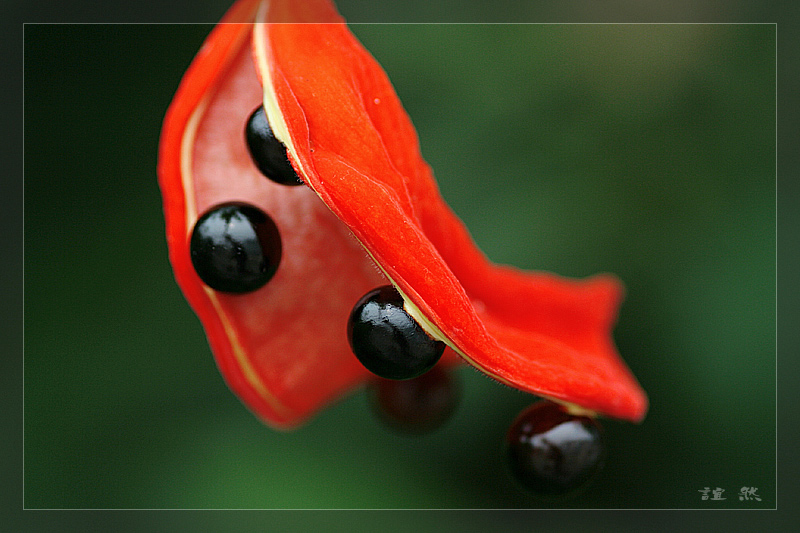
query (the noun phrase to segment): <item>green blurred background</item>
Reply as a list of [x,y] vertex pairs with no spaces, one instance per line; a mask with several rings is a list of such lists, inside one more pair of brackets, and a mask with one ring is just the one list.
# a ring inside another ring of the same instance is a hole
[[[183,73],[211,27],[201,25],[28,25],[25,29],[25,216],[24,503],[27,508],[768,508],[776,506],[775,127],[775,25],[353,25],[353,31],[385,67],[418,130],[424,156],[433,167],[445,199],[464,220],[481,248],[495,261],[580,277],[607,270],[622,277],[629,292],[614,333],[621,353],[650,396],[651,410],[642,425],[604,421],[609,452],[605,470],[588,490],[572,500],[542,501],[521,491],[508,476],[502,461],[502,440],[509,423],[533,398],[499,385],[467,368],[460,370],[464,400],[450,423],[432,436],[413,438],[393,434],[372,417],[363,392],[336,404],[294,433],[279,433],[262,426],[227,389],[215,367],[201,327],[174,282],[168,261],[155,164],[160,122]],[[701,501],[699,488],[725,488],[725,501]],[[757,487],[761,502],[737,499],[742,486]]]

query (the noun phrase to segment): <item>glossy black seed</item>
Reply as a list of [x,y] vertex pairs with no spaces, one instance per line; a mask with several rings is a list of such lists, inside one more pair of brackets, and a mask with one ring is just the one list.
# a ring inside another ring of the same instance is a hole
[[353,352],[366,368],[380,377],[397,380],[410,379],[419,376],[431,369],[440,358],[444,350],[444,343],[434,340],[424,330],[403,308],[403,298],[391,284],[371,291],[359,300],[352,312],[348,322],[348,337]]
[[245,130],[245,136],[251,158],[262,174],[281,185],[299,185],[304,184],[289,162],[286,148],[274,135],[268,122],[264,108],[260,106],[252,113],[247,122]]
[[190,251],[192,263],[198,275],[206,285],[217,291],[232,293],[247,293],[258,289],[264,285],[273,277],[280,263],[282,250],[280,234],[273,220],[255,206],[237,202],[216,205],[198,219],[193,230],[190,242]]
[[393,380],[377,378],[369,387],[370,404],[377,417],[389,427],[402,433],[418,435],[431,432],[439,428],[451,417],[460,400],[460,384],[452,372],[444,369],[439,365],[422,375],[408,380]]
[[521,413],[514,421],[507,435],[507,456],[512,474],[527,489],[542,495],[557,495],[569,493],[585,485],[602,466],[605,453],[601,429],[597,421],[589,417],[570,415],[560,406],[552,402],[544,401],[533,405]]

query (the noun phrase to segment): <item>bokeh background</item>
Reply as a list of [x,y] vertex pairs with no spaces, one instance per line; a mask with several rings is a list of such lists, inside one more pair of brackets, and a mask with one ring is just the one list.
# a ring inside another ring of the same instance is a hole
[[[451,423],[433,435],[414,438],[393,434],[372,417],[363,392],[334,405],[295,433],[279,433],[262,426],[227,389],[215,367],[201,327],[174,283],[167,255],[155,165],[160,122],[182,74],[211,28],[203,25],[29,25],[25,27],[25,220],[24,499],[26,508],[773,508],[776,504],[776,334],[775,25],[353,25],[353,31],[384,66],[417,127],[424,155],[433,167],[444,197],[467,224],[480,247],[495,261],[578,277],[609,270],[623,279],[629,292],[614,333],[621,353],[650,395],[651,412],[641,425],[604,421],[609,452],[605,470],[588,490],[569,500],[542,501],[517,488],[502,462],[502,440],[509,423],[533,398],[497,384],[466,367],[459,371],[464,398]],[[699,488],[724,488],[726,501],[701,501]],[[738,501],[742,486],[757,487],[762,501]]]

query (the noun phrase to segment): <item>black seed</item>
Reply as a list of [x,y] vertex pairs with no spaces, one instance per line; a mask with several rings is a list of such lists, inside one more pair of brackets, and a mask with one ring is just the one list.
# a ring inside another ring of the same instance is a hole
[[585,485],[602,466],[605,453],[600,425],[593,419],[585,416],[577,416],[566,413],[562,407],[552,402],[543,401],[533,405],[521,413],[514,421],[507,435],[507,456],[512,474],[527,489],[543,495],[557,495],[569,493]]
[[353,352],[366,368],[380,377],[398,380],[414,378],[431,369],[440,358],[445,348],[444,343],[434,340],[425,331],[403,308],[403,300],[398,291],[390,284],[371,291],[359,300],[352,312],[348,321],[348,337]]
[[245,137],[248,145],[251,158],[261,172],[270,179],[282,185],[299,185],[304,184],[289,162],[286,148],[274,135],[268,122],[264,108],[260,106],[252,113],[247,122],[245,130]]
[[205,284],[217,291],[232,293],[245,293],[254,291],[267,283],[274,275],[280,262],[282,250],[280,234],[273,220],[259,209],[252,205],[236,202],[230,202],[213,207],[197,220],[190,241],[191,260],[196,272]]
[[391,380],[378,378],[369,387],[370,403],[377,417],[390,427],[400,432],[410,434],[424,434],[438,429],[450,418],[459,403],[460,395],[460,387],[457,378],[439,365],[419,377],[407,380]]

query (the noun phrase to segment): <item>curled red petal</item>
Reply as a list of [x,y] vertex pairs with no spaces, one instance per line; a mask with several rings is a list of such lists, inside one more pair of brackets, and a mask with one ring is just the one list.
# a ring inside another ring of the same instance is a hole
[[[442,200],[429,168],[420,155],[416,133],[383,70],[350,32],[325,0],[305,2],[319,7],[318,19],[305,12],[300,24],[259,24],[256,31],[255,50],[270,119],[305,181],[349,228],[411,304],[419,319],[473,365],[508,385],[607,415],[639,422],[648,408],[645,393],[618,355],[610,335],[624,291],[620,282],[608,274],[584,280],[570,280],[543,273],[529,273],[491,264],[474,244],[463,225]],[[272,22],[272,10],[291,2],[274,0],[261,13],[260,21]]]

